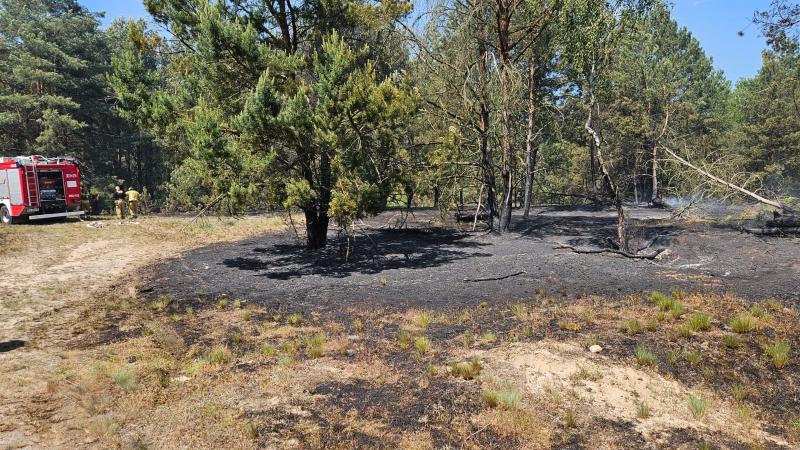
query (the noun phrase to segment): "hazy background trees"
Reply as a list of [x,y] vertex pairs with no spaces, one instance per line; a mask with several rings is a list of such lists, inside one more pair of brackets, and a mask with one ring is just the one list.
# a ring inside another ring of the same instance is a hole
[[371,2],[146,0],[156,26],[119,20],[102,30],[97,16],[73,0],[0,0],[0,133],[2,154],[71,154],[83,161],[89,181],[100,190],[120,181],[149,189],[162,209],[190,210],[213,203],[230,214],[248,207],[299,208],[305,216],[310,248],[323,246],[329,219],[342,226],[387,207],[437,206],[443,210],[482,207],[493,231],[512,230],[511,210],[539,203],[578,204],[616,203],[624,226],[623,203],[704,196],[724,198],[730,193],[679,167],[663,149],[668,149],[722,177],[765,196],[792,201],[800,189],[800,120],[797,3],[779,0],[753,15],[769,47],[757,76],[731,84],[689,31],[676,24],[665,1],[521,0],[441,0],[413,8],[403,1]]

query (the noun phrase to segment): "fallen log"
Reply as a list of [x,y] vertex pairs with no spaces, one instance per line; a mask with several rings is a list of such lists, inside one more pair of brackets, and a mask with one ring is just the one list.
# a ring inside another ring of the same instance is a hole
[[750,234],[768,236],[789,236],[800,235],[800,227],[765,227],[761,228],[755,227],[741,227],[741,232],[746,232]]
[[662,199],[660,197],[658,198],[653,198],[651,201],[652,206],[664,209],[670,210],[674,209],[674,208]]
[[800,216],[777,216],[772,220],[768,220],[765,224],[765,228],[773,228],[796,227],[800,227]]
[[590,254],[611,253],[634,259],[643,259],[652,260],[658,257],[665,249],[658,249],[653,253],[645,255],[641,254],[634,254],[614,249],[581,249],[568,245],[560,245],[558,246],[554,246],[553,249],[569,249],[575,253],[584,254]]
[[482,221],[488,221],[488,214],[484,213],[479,213],[477,214],[469,212],[455,212],[454,215],[455,220],[459,222],[471,222],[479,220]]

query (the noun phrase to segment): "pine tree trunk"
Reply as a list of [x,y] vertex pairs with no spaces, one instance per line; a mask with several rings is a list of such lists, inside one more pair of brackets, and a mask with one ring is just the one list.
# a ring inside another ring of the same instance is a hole
[[627,232],[621,196],[617,187],[612,180],[605,164],[602,152],[601,141],[599,134],[592,128],[593,110],[595,105],[594,86],[594,65],[589,80],[589,90],[590,100],[588,117],[584,127],[589,134],[594,144],[595,156],[606,186],[614,201],[618,217],[618,229],[619,249],[624,252],[629,253]]
[[501,142],[503,153],[501,174],[503,182],[503,195],[500,213],[500,219],[499,232],[507,232],[510,228],[513,190],[512,179],[512,155],[510,134],[509,99],[509,86],[510,82],[508,74],[510,67],[510,31],[511,9],[505,0],[497,1],[498,9],[497,16],[500,60],[501,116]]
[[315,208],[309,208],[311,209],[304,210],[306,222],[307,249],[314,250],[324,248],[327,244],[327,233],[329,225],[329,218],[326,212],[321,210],[319,211]]
[[533,175],[536,159],[536,155],[533,149],[533,134],[535,110],[535,90],[536,85],[535,78],[535,62],[533,58],[529,58],[529,106],[528,123],[526,139],[526,171],[523,206],[524,210],[523,216],[526,220],[529,217],[530,209]]
[[498,217],[496,194],[496,184],[492,150],[490,138],[490,116],[487,87],[488,79],[488,72],[487,63],[488,53],[485,36],[485,25],[480,5],[476,2],[472,4],[476,11],[476,35],[478,43],[479,59],[478,57],[480,104],[480,125],[482,164],[484,178],[483,182],[487,189],[487,200],[486,205],[489,211],[488,218],[488,224],[491,230],[496,231],[495,217]]

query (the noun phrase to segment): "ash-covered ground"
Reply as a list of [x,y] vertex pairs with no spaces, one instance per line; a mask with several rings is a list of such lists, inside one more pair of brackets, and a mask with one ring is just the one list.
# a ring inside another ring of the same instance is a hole
[[[437,210],[415,210],[408,229],[392,229],[401,212],[388,212],[364,222],[346,259],[347,239],[332,229],[328,248],[321,251],[308,252],[293,233],[269,235],[233,244],[217,245],[192,251],[155,266],[142,287],[157,295],[171,294],[179,299],[228,297],[253,301],[280,309],[324,311],[356,306],[369,310],[437,309],[478,304],[482,302],[516,301],[533,297],[538,289],[544,289],[552,295],[593,295],[617,297],[632,294],[675,290],[730,293],[758,302],[773,297],[797,303],[800,295],[800,246],[797,239],[754,236],[740,232],[737,225],[715,221],[670,219],[668,212],[646,208],[629,208],[629,233],[634,247],[649,245],[648,250],[667,249],[655,260],[639,260],[609,253],[585,255],[554,247],[565,244],[581,249],[612,248],[616,232],[616,217],[612,210],[596,212],[589,208],[544,207],[534,209],[527,221],[515,214],[512,231],[501,235],[488,234],[485,230],[471,231],[471,225],[432,226]],[[478,281],[474,279],[499,277],[525,272],[502,280]]]

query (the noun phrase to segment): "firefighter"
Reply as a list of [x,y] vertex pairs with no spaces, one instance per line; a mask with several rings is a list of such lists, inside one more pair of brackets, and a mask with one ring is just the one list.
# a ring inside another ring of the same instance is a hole
[[139,199],[140,194],[132,187],[129,187],[128,191],[125,192],[127,199],[129,210],[129,214],[131,219],[137,218],[138,207]]
[[122,189],[121,185],[115,186],[115,191],[113,195],[113,198],[115,206],[117,218],[120,220],[124,218],[125,206],[125,194]]
[[90,211],[91,209],[90,194],[87,187],[85,185],[81,187],[81,198],[80,207],[84,214],[82,220],[90,220]]

